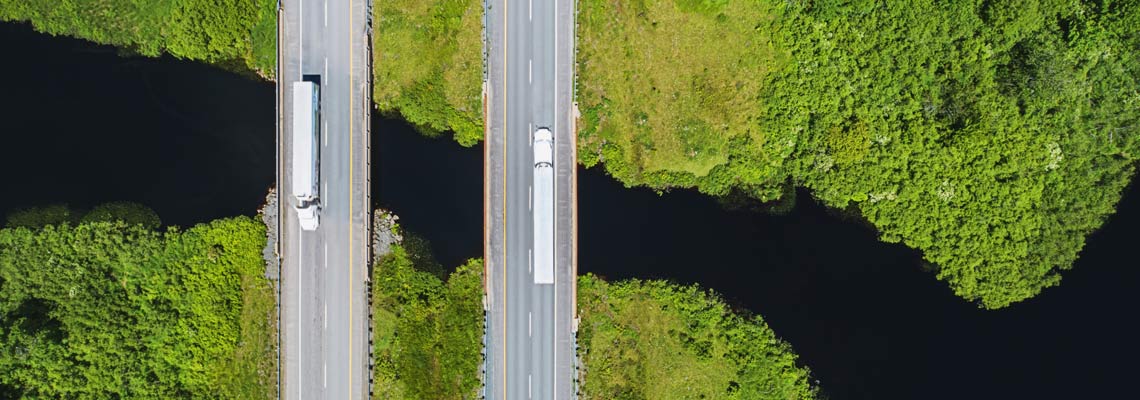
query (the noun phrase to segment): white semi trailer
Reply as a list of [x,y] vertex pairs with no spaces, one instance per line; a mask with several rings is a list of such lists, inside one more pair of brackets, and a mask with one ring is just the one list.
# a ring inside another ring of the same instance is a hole
[[553,142],[552,132],[547,128],[539,128],[535,133],[532,147],[534,156],[533,203],[533,231],[534,237],[533,264],[534,284],[554,284],[554,208],[555,204],[554,193]]
[[319,192],[319,86],[313,81],[299,81],[292,84],[293,99],[292,182],[292,193],[297,202],[295,208],[297,212],[301,228],[308,231],[317,229],[319,222],[319,209],[320,205]]

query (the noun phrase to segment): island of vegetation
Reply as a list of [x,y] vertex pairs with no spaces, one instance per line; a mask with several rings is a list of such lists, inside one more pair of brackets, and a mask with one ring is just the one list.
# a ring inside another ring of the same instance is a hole
[[0,234],[0,398],[178,398],[271,399],[276,397],[275,301],[273,288],[265,277],[265,263],[260,253],[266,242],[265,225],[249,217],[221,219],[182,230],[173,226],[160,231],[158,217],[148,208],[128,203],[110,203],[83,213],[61,205],[33,209],[12,213]]

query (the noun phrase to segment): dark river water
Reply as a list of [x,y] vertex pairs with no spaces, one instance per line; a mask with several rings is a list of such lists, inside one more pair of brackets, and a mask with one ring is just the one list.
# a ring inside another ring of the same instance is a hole
[[[1090,238],[1083,255],[1061,284],[1034,299],[1000,311],[985,311],[954,296],[946,285],[920,269],[920,255],[906,247],[879,243],[873,230],[830,213],[801,192],[798,206],[784,217],[722,209],[713,199],[686,191],[659,196],[646,190],[626,189],[595,169],[579,173],[579,269],[612,278],[662,278],[714,288],[735,306],[761,314],[778,335],[792,344],[832,399],[917,399],[1102,398],[1134,393],[1139,353],[1136,327],[1140,267],[1133,256],[1140,227],[1140,193],[1133,185],[1110,221]],[[78,41],[37,35],[22,25],[0,24],[4,77],[2,167],[6,181],[0,193],[0,214],[28,205],[65,202],[82,208],[113,199],[140,202],[155,209],[167,224],[186,225],[232,215],[253,215],[274,178],[274,87],[202,65],[168,59],[119,58],[112,50]],[[449,267],[482,253],[482,149],[460,147],[446,139],[424,139],[402,121],[375,117],[373,201],[400,214],[402,225],[430,240],[440,261]]]

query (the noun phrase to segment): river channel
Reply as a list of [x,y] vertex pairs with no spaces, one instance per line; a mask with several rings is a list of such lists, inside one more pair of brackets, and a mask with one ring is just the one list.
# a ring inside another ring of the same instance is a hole
[[[579,269],[612,279],[657,278],[714,289],[735,307],[761,315],[777,335],[788,341],[832,399],[1101,398],[1132,392],[1139,349],[1134,319],[1137,314],[1140,274],[1134,251],[1140,231],[1140,189],[1134,184],[1104,228],[1091,236],[1081,258],[1058,287],[1048,289],[1036,298],[999,311],[985,311],[958,298],[931,273],[922,270],[920,254],[903,246],[880,243],[869,226],[831,213],[800,191],[798,205],[784,216],[724,209],[712,198],[684,190],[660,195],[644,189],[627,189],[595,168],[579,170]],[[137,201],[156,210],[166,224],[186,226],[226,216],[253,215],[274,179],[274,86],[196,63],[170,59],[122,58],[111,48],[37,34],[24,25],[0,24],[0,38],[5,54],[0,70],[6,79],[0,103],[4,123],[0,214],[25,206],[64,202],[81,208],[112,200]],[[482,252],[482,148],[463,148],[446,138],[426,139],[401,120],[374,116],[373,200],[400,215],[402,225],[430,240],[440,262],[451,267]]]

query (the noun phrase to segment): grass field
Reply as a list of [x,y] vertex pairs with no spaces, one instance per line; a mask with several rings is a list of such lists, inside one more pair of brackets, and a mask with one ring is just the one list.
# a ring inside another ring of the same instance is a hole
[[400,115],[426,134],[434,136],[447,131],[453,132],[455,140],[466,146],[474,145],[483,138],[482,113],[482,34],[483,2],[476,0],[396,0],[380,2],[373,7],[375,29],[373,39],[374,94],[372,99],[381,112]]
[[779,65],[782,58],[769,39],[772,14],[765,2],[689,1],[623,1],[583,0],[579,2],[578,53],[579,90],[577,100],[586,120],[579,131],[580,161],[588,167],[604,160],[606,170],[627,184],[643,184],[660,188],[676,186],[677,180],[692,182],[707,175],[712,168],[726,163],[732,152],[730,146],[763,147],[767,136],[754,125],[761,111],[755,104],[769,70]]

